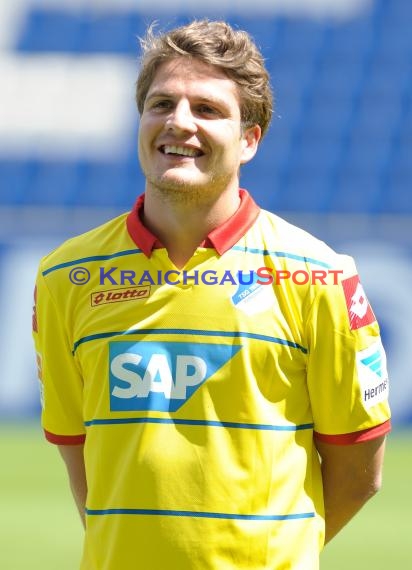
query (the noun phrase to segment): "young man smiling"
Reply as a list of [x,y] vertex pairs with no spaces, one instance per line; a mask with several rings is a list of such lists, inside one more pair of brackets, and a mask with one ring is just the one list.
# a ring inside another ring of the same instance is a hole
[[[145,190],[132,211],[67,242],[42,260],[37,282],[35,342],[42,370],[41,379],[44,401],[42,420],[47,439],[58,445],[68,469],[72,490],[86,528],[82,570],[178,569],[183,570],[316,570],[319,566],[319,551],[380,487],[385,435],[390,430],[385,359],[376,321],[350,257],[338,255],[320,241],[270,213],[260,210],[246,190],[239,190],[239,167],[253,158],[271,119],[272,95],[262,57],[248,35],[221,22],[197,21],[157,37],[148,32],[136,92],[140,115],[139,158],[146,180]],[[283,272],[327,270],[340,279],[315,284],[286,281],[272,286],[232,284],[212,288],[190,280],[171,286],[164,284],[146,287],[144,295],[117,297],[117,303],[92,304],[96,294],[107,293],[98,282],[98,268],[114,264],[121,269],[152,272],[176,270],[250,273],[261,267]],[[91,280],[80,288],[70,284],[68,272],[78,265],[87,266]]]
[[141,114],[139,134],[139,158],[147,182],[143,221],[168,250],[170,259],[179,267],[183,267],[206,235],[231,217],[239,207],[239,166],[254,157],[261,135],[261,128],[258,124],[242,127],[237,86],[222,70],[195,58],[178,57],[165,62],[160,65],[147,92]]

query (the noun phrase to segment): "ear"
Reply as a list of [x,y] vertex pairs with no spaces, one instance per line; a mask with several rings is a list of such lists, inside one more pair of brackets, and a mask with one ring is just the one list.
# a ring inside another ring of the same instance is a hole
[[261,138],[261,129],[259,125],[255,125],[248,128],[242,133],[241,142],[241,149],[240,164],[244,164],[250,161],[255,155],[257,151],[258,145]]

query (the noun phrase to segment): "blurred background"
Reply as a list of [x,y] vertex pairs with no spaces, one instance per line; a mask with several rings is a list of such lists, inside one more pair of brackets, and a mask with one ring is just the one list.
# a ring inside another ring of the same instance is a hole
[[[241,182],[261,205],[312,232],[338,250],[353,255],[380,324],[388,356],[394,429],[389,441],[386,482],[383,491],[325,551],[321,562],[323,570],[358,569],[374,566],[374,570],[406,567],[412,563],[411,533],[412,385],[411,377],[412,317],[412,1],[404,0],[207,0],[206,7],[196,0],[0,0],[0,317],[0,360],[3,368],[0,383],[0,567],[5,570],[77,569],[81,531],[56,451],[44,444],[38,424],[39,402],[31,335],[32,290],[39,259],[66,238],[86,230],[128,209],[145,185],[136,157],[137,112],[134,103],[134,85],[138,69],[138,38],[155,19],[161,28],[173,27],[194,17],[222,18],[252,34],[265,57],[277,101],[273,123],[255,159],[244,168]],[[23,535],[26,547],[15,549]]]

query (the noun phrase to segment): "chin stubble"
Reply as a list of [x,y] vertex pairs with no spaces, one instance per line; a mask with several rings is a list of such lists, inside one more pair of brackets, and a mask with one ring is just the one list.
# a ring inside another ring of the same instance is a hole
[[203,202],[208,202],[213,197],[220,195],[228,186],[231,180],[231,176],[214,174],[210,178],[208,182],[204,184],[191,184],[184,180],[175,179],[173,180],[168,180],[162,177],[152,176],[146,176],[146,178],[158,195],[162,197],[164,200],[172,203],[187,204]]

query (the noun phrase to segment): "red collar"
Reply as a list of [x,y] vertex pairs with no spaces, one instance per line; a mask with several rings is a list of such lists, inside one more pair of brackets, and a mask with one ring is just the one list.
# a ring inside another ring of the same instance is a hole
[[[254,223],[260,211],[260,209],[246,190],[240,189],[239,193],[241,200],[238,210],[227,220],[223,224],[211,231],[199,247],[214,247],[220,256],[227,251],[241,239]],[[143,224],[141,220],[144,206],[144,193],[137,200],[132,210],[127,217],[126,223],[129,234],[137,246],[149,258],[153,249],[164,247],[155,235],[147,228]]]

